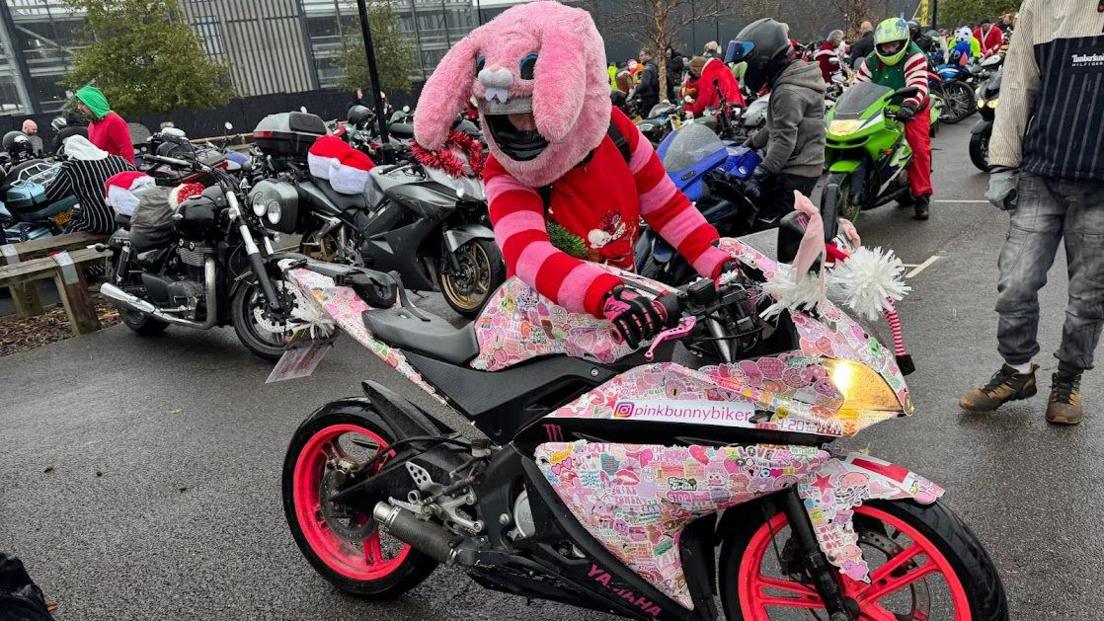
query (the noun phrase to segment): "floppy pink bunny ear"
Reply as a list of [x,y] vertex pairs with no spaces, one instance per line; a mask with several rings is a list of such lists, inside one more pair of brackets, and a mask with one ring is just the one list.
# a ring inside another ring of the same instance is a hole
[[444,56],[426,82],[418,100],[414,124],[415,139],[424,149],[435,150],[443,147],[452,126],[465,104],[470,99],[474,82],[477,47],[473,40],[473,35],[468,36],[456,43]]
[[534,72],[534,85],[532,97],[533,115],[537,131],[550,142],[555,143],[564,140],[573,128],[586,101],[587,67],[586,54],[579,54],[585,48],[583,38],[575,31],[556,26],[548,26],[541,31],[541,45]]

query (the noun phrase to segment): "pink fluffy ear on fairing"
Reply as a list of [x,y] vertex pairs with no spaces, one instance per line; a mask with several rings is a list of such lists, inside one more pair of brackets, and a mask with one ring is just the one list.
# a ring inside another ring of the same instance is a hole
[[453,123],[471,96],[475,71],[478,29],[453,46],[444,56],[424,85],[417,104],[414,127],[415,139],[423,147],[434,151],[443,147]]

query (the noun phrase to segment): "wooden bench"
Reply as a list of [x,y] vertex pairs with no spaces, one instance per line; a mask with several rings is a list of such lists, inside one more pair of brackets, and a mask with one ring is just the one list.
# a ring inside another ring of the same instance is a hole
[[[91,245],[105,240],[107,236],[83,232],[42,238],[25,242],[0,246],[0,266],[4,265],[11,266],[34,259],[45,257],[55,253],[83,249]],[[9,284],[18,315],[23,318],[42,314],[44,310],[38,298],[38,292],[33,283]],[[0,286],[6,284],[0,279]]]
[[[34,283],[43,280],[53,280],[69,320],[73,333],[79,335],[98,330],[100,323],[89,294],[89,290],[83,275],[82,266],[103,260],[111,254],[106,250],[97,250],[93,248],[82,248],[71,252],[65,251],[53,256],[37,258],[0,266],[0,286],[11,287],[17,311],[24,317],[42,313]],[[25,297],[27,291],[33,292],[29,300]]]

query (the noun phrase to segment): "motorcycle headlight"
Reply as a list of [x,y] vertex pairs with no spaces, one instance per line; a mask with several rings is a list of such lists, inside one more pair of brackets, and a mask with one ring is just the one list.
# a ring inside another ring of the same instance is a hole
[[253,195],[251,202],[253,213],[258,217],[264,216],[266,212],[266,201],[262,195]]
[[978,108],[982,108],[986,106],[986,102],[984,98],[980,98],[977,100],[977,104]]
[[998,107],[999,98],[995,98],[989,101],[988,101],[987,105],[990,109],[994,109]]
[[844,402],[841,407],[841,412],[855,412],[868,411],[899,412],[903,409],[896,394],[879,374],[867,365],[849,360],[829,359],[822,364],[828,370],[832,383],[844,398]]
[[282,210],[281,203],[275,199],[271,199],[265,202],[266,216],[268,221],[273,225],[277,225],[281,221],[282,215]]
[[829,133],[840,136],[846,136],[857,132],[863,125],[861,120],[834,120],[830,122],[828,129]]

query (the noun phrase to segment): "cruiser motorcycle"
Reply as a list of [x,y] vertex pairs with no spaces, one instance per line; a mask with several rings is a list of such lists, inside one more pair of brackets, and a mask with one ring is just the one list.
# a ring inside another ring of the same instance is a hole
[[161,333],[170,325],[206,330],[230,323],[243,344],[258,357],[275,360],[283,354],[286,338],[296,324],[297,297],[282,276],[275,262],[284,255],[276,253],[267,226],[286,231],[286,223],[294,220],[294,207],[255,193],[247,203],[240,181],[229,173],[195,159],[176,158],[147,154],[145,160],[179,170],[183,176],[200,175],[211,184],[202,194],[185,200],[176,212],[171,227],[162,234],[131,234],[129,217],[117,214],[116,222],[120,227],[103,246],[112,250],[109,273],[99,292],[118,306],[123,323],[143,336]]
[[[513,278],[500,288],[476,321],[459,329],[412,304],[399,284],[381,272],[305,260],[281,262],[288,275],[315,307],[315,322],[339,327],[419,387],[470,420],[487,437],[467,438],[377,382],[363,382],[364,395],[334,401],[311,413],[295,432],[284,460],[282,487],[285,514],[295,541],[313,568],[343,592],[370,598],[394,598],[416,586],[440,564],[457,566],[486,588],[642,619],[714,621],[718,597],[726,620],[828,619],[832,621],[1007,621],[1007,603],[998,573],[977,537],[942,501],[942,488],[908,469],[863,453],[839,453],[824,447],[833,440],[914,411],[909,392],[892,354],[830,301],[764,321],[758,311],[771,300],[761,290],[787,268],[737,240],[723,239],[720,245],[742,263],[746,276],[694,283],[676,290],[631,274],[621,274],[661,299],[678,322],[641,351],[631,351],[606,321],[566,312]],[[692,350],[718,337],[729,343],[731,355],[720,364],[691,367],[674,360],[675,338]],[[712,321],[726,327],[720,335],[700,327]]]

